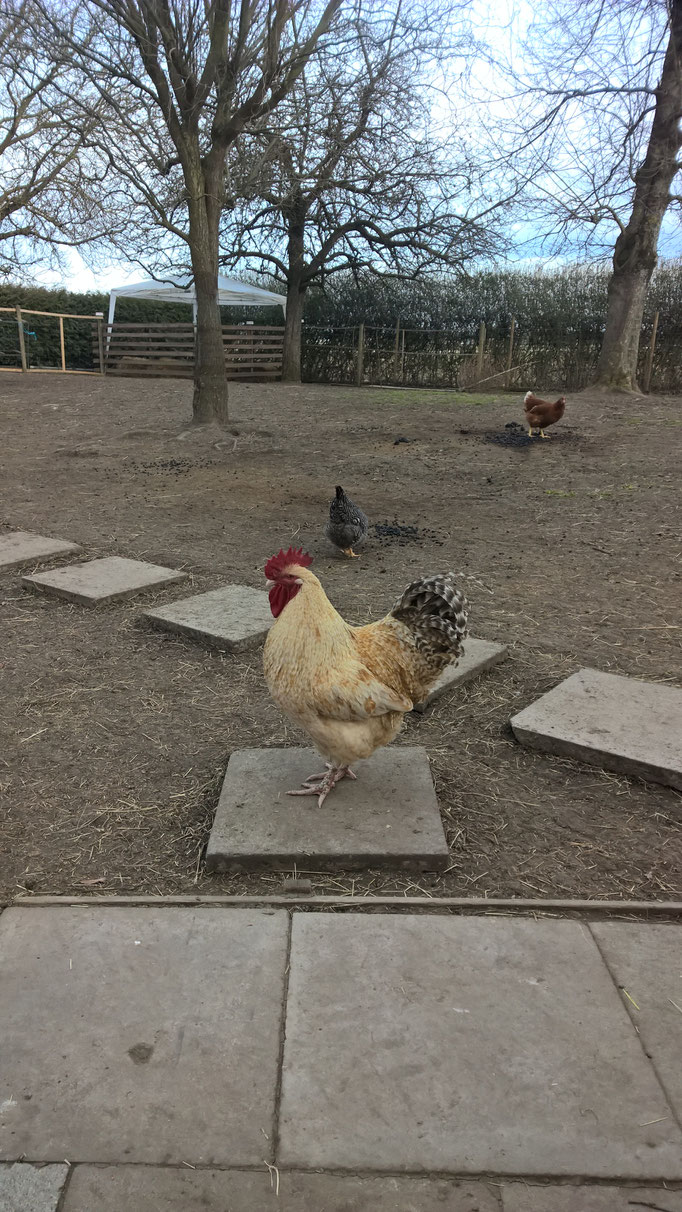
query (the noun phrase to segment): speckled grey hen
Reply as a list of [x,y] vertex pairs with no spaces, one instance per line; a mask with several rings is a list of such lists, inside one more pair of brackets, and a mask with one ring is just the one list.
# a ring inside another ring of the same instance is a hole
[[341,486],[335,486],[336,497],[330,502],[329,518],[325,531],[326,536],[332,544],[349,557],[356,558],[353,547],[361,545],[367,537],[369,524],[367,516],[345,493]]

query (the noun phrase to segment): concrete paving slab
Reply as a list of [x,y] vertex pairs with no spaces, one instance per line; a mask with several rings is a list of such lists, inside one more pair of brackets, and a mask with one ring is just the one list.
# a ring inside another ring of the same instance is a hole
[[330,870],[382,866],[401,867],[417,870],[442,869],[450,859],[425,748],[397,746],[377,751],[368,761],[357,763],[357,781],[342,780],[319,809],[315,797],[291,797],[285,793],[300,786],[306,777],[323,769],[322,758],[312,749],[253,749],[237,751],[230,757],[206,853],[207,870],[254,869],[258,868]]
[[529,747],[572,757],[613,770],[682,789],[682,689],[583,668],[511,719],[511,726],[518,740]]
[[653,1209],[657,1212],[682,1212],[682,1190],[667,1190],[663,1187],[617,1186],[608,1185],[592,1186],[583,1184],[576,1186],[535,1186],[520,1182],[501,1186],[503,1212],[644,1212],[648,1209]]
[[362,1178],[315,1174],[279,1173],[279,1193],[267,1173],[210,1170],[196,1171],[151,1167],[103,1167],[78,1166],[69,1185],[63,1212],[144,1212],[153,1208],[155,1212],[237,1212],[263,1212],[272,1206],[273,1212],[501,1212],[493,1189],[483,1184],[434,1179],[368,1177]]
[[145,590],[185,579],[186,573],[145,562],[118,557],[108,557],[29,576],[22,577],[22,584],[27,588],[80,604],[94,606],[133,596]]
[[643,1046],[655,1065],[660,1079],[678,1116],[682,1117],[682,927],[675,923],[603,922],[589,926],[616,984],[626,990],[637,1006],[623,995],[624,1005],[639,1033]]
[[507,658],[508,651],[505,646],[489,641],[469,637],[465,642],[463,655],[457,665],[448,667],[443,673],[431,692],[422,703],[415,704],[413,710],[422,713],[449,689],[460,687]]
[[0,569],[7,569],[64,554],[77,552],[81,549],[77,544],[23,531],[0,534]]
[[260,1165],[272,1139],[281,1009],[288,926],[286,911],[219,911],[183,908],[14,908],[4,911],[0,925],[0,1157],[72,1161]]
[[293,1167],[401,1170],[650,1179],[682,1179],[682,1135],[590,934],[577,922],[483,917],[452,918],[405,915],[322,915],[294,914],[280,1122],[280,1161]]
[[0,1165],[0,1212],[56,1212],[59,1200],[69,1169],[68,1164],[57,1164],[41,1166],[25,1163]]
[[229,585],[222,588],[177,601],[167,606],[146,612],[145,616],[155,627],[185,635],[210,647],[235,651],[257,646],[266,636],[274,620],[271,612],[267,593],[244,585]]

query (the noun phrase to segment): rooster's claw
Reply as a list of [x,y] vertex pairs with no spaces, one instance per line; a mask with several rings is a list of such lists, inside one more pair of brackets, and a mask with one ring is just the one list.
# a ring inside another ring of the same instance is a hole
[[287,792],[288,795],[295,796],[318,795],[318,807],[322,806],[328,794],[339,781],[345,777],[355,780],[357,776],[348,766],[342,767],[334,767],[331,763],[327,763],[327,770],[322,774],[309,776],[302,784],[302,788]]

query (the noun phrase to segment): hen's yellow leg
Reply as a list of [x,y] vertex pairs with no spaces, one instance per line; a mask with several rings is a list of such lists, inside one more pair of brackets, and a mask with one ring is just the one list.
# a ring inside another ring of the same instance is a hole
[[343,553],[351,558],[360,558],[357,554],[353,552],[352,548],[349,547],[348,549],[343,549]]
[[540,429],[540,434],[541,438],[546,439],[547,437],[547,435],[545,434],[543,429]]

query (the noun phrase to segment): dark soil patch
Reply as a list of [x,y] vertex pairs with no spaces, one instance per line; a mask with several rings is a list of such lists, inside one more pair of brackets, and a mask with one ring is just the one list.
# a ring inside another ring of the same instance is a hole
[[[227,757],[235,747],[308,743],[281,716],[264,689],[260,651],[230,657],[150,629],[139,619],[142,608],[234,581],[262,587],[264,561],[282,545],[304,544],[334,605],[353,623],[379,617],[416,576],[452,568],[471,601],[473,634],[509,644],[511,659],[420,717],[410,716],[397,743],[424,744],[430,754],[453,859],[446,875],[412,881],[400,872],[334,877],[304,872],[315,892],[392,892],[487,895],[671,898],[682,894],[679,794],[518,747],[509,729],[509,716],[583,665],[669,683],[682,681],[680,602],[679,400],[581,395],[569,399],[565,421],[526,458],[516,459],[483,436],[504,431],[513,405],[417,392],[413,398],[379,391],[272,384],[233,387],[234,436],[216,446],[216,435],[176,439],[189,420],[191,384],[8,373],[2,377],[2,524],[76,540],[88,558],[118,553],[188,570],[189,582],[94,611],[23,592],[17,571],[0,573],[3,693],[0,699],[0,894],[281,891],[285,876],[204,876],[202,857]],[[326,511],[336,483],[347,483],[373,527],[358,561],[337,559],[323,536]],[[405,528],[409,534],[375,534],[378,526]],[[63,458],[64,451],[97,452],[97,457]]]
[[[521,448],[528,448],[538,442],[543,443],[549,440],[547,436],[543,439],[538,431],[529,436],[528,427],[514,421],[506,423],[503,432],[487,432],[484,436],[484,441],[504,447]],[[552,427],[551,432],[551,440],[559,443],[574,442],[578,440],[578,435],[564,427],[559,429]],[[467,430],[461,430],[460,433],[467,434]]]
[[443,542],[434,531],[415,525],[403,524],[395,520],[391,522],[375,523],[371,529],[374,537],[380,545],[388,545],[395,544],[402,546],[427,542],[437,546],[442,546]]

